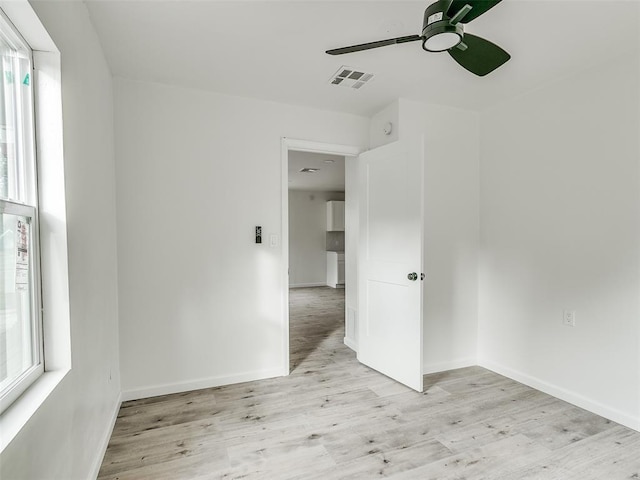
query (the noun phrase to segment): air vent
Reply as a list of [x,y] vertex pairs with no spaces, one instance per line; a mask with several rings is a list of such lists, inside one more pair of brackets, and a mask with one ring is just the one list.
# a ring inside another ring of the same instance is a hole
[[351,67],[343,66],[339,70],[333,74],[329,81],[330,84],[335,85],[343,86],[356,89],[360,89],[362,87],[372,79],[374,75]]
[[301,173],[315,173],[321,170],[318,168],[309,168],[305,167],[298,171]]

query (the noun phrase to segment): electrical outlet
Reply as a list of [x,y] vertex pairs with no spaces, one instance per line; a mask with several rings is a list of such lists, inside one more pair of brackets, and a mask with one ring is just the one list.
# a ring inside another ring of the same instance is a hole
[[574,327],[575,327],[575,323],[576,317],[575,311],[565,310],[563,313],[563,324],[567,326]]

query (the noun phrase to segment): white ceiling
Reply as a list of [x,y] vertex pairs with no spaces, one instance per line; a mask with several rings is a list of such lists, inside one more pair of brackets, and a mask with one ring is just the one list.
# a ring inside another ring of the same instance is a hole
[[[399,97],[476,110],[480,110],[558,79],[607,62],[615,56],[637,55],[640,42],[640,0],[506,0],[466,26],[466,31],[487,38],[507,50],[513,56],[509,62],[485,78],[476,77],[460,67],[446,53],[434,54],[423,51],[419,42],[397,45],[340,56],[330,56],[324,53],[327,49],[393,37],[420,33],[423,13],[431,1],[233,1],[85,0],[113,74],[118,76],[370,116]],[[329,78],[342,64],[373,73],[377,76],[361,91],[327,84]]]
[[[289,190],[305,190],[320,191],[345,192],[345,158],[340,156],[294,151],[289,151],[288,158],[288,168]],[[320,170],[315,173],[303,173],[299,171],[303,168],[317,168]]]

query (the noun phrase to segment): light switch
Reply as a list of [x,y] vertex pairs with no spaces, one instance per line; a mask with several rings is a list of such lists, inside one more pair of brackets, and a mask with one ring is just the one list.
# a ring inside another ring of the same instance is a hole
[[270,246],[273,247],[277,247],[278,245],[278,235],[276,234],[271,234],[270,237]]

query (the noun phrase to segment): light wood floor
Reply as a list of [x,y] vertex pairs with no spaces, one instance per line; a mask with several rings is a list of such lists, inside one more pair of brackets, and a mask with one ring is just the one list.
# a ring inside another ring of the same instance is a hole
[[344,290],[312,288],[291,290],[291,317],[292,375],[285,377],[127,402],[123,404],[98,478],[105,479],[320,479],[392,477],[396,479],[597,480],[640,479],[640,434],[477,366],[427,376],[425,393],[416,393],[357,363],[354,353],[343,345]]

